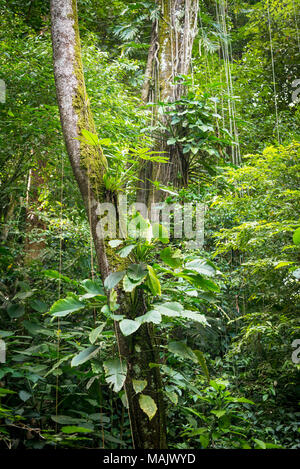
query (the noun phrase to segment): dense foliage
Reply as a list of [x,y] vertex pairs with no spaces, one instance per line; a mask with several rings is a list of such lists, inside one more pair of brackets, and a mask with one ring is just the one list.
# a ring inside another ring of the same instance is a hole
[[[0,267],[0,338],[6,344],[6,360],[0,363],[0,448],[132,448],[132,440],[124,385],[127,364],[120,362],[115,336],[116,320],[124,336],[130,336],[145,323],[153,326],[160,351],[159,362],[145,365],[160,368],[166,409],[169,448],[258,448],[299,448],[299,352],[293,354],[299,334],[300,223],[299,218],[299,102],[294,98],[299,71],[299,8],[293,0],[200,2],[199,29],[194,46],[191,75],[178,77],[186,91],[177,102],[142,105],[140,97],[153,20],[160,15],[155,1],[78,0],[85,77],[100,142],[110,165],[104,184],[109,193],[117,189],[133,200],[141,168],[148,161],[164,162],[165,156],[152,150],[164,131],[168,146],[179,150],[185,158],[187,176],[183,186],[164,187],[167,203],[199,202],[206,205],[204,246],[192,250],[186,239],[177,239],[159,225],[153,233],[147,221],[138,212],[131,215],[142,231],[148,233],[146,242],[129,235],[126,241],[114,239],[108,244],[124,260],[102,284],[86,215],[63,143],[55,92],[51,54],[50,14],[48,2],[0,1],[1,27],[1,78],[6,84],[6,96],[0,103],[1,130],[0,179],[1,262]],[[120,284],[135,306],[143,292],[148,313],[128,319],[119,314],[113,287]],[[154,400],[144,393],[144,380],[133,382],[142,409],[151,420],[157,409]],[[170,118],[153,123],[153,112]]]

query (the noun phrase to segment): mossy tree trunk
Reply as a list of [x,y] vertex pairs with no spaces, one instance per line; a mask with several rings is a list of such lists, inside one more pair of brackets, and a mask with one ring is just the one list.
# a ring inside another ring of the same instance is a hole
[[[150,102],[157,103],[158,101],[173,102],[177,100],[183,95],[185,88],[179,81],[174,84],[175,78],[181,75],[187,75],[190,70],[193,44],[197,31],[197,24],[199,0],[156,0],[160,8],[160,18],[153,23],[151,42],[145,74],[145,79],[142,91],[142,99],[145,103]],[[140,178],[145,182],[140,185],[138,193],[138,201],[149,205],[160,200],[164,197],[164,193],[155,189],[147,180],[158,181],[165,185],[171,184],[178,187],[187,185],[188,179],[188,161],[176,146],[167,146],[167,136],[163,135],[156,144],[155,150],[163,152],[169,158],[168,163],[150,163],[141,171]],[[160,119],[163,125],[168,126],[168,116],[158,116],[154,107],[154,120]]]
[[[76,0],[51,0],[52,39],[54,71],[57,95],[64,138],[72,168],[84,202],[89,220],[101,276],[105,279],[118,261],[113,252],[106,244],[97,228],[98,222],[97,208],[102,201],[115,203],[119,194],[112,194],[105,190],[103,176],[107,169],[107,162],[101,148],[84,144],[81,139],[83,129],[96,133],[94,122],[85,86],[82,64]],[[153,329],[148,325],[143,325],[131,338],[125,338],[122,334],[117,323],[115,323],[117,340],[122,359],[126,360],[128,369],[125,387],[129,408],[134,448],[166,448],[166,427],[160,374],[158,367],[150,368],[149,363],[158,363],[157,349],[155,343]],[[148,417],[140,408],[137,394],[133,391],[132,378],[139,380],[147,379],[147,386],[144,392],[153,397],[157,405],[158,410],[154,418],[150,422]],[[125,314],[128,318],[133,317],[137,310],[142,315],[145,311],[145,301],[140,297],[137,304],[133,304],[132,299],[120,290],[118,302],[121,306],[120,314]],[[119,259],[120,263],[125,259]]]

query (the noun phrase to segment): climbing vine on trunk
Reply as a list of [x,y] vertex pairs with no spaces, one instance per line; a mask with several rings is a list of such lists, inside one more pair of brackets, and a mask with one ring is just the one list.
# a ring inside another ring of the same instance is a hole
[[[195,37],[198,31],[197,24],[199,4],[199,0],[158,0],[160,15],[155,21],[152,28],[151,45],[149,51],[142,94],[143,103],[153,103],[153,117],[154,125],[159,119],[165,127],[168,123],[168,114],[158,115],[156,103],[161,102],[173,102],[181,98],[185,89],[183,80],[179,78],[185,76],[190,72],[192,52]],[[149,181],[157,181],[164,185],[171,183],[176,186],[184,186],[187,182],[188,162],[176,146],[168,146],[166,135],[161,135],[156,144],[156,150],[168,155],[169,163],[150,163],[141,171],[141,181],[138,196],[139,201],[149,204],[163,198],[164,194],[160,191],[155,190]]]

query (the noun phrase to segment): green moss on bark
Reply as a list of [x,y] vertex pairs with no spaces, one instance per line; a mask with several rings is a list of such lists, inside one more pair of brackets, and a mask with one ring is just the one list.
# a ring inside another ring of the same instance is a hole
[[[79,136],[82,136],[82,130],[87,130],[93,134],[97,133],[92,113],[90,108],[90,104],[85,85],[81,52],[80,37],[78,23],[76,0],[73,0],[72,5],[73,12],[72,17],[74,23],[75,39],[75,49],[74,70],[77,81],[77,87],[75,95],[73,99],[73,106],[77,115],[77,126]],[[103,181],[103,176],[107,169],[107,161],[100,146],[95,147],[80,141],[80,147],[81,161],[87,172],[93,188],[101,201],[104,199],[105,189]]]

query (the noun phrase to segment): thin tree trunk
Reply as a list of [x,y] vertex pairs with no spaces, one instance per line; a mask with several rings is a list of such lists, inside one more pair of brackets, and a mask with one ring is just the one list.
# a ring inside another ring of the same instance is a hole
[[[43,251],[46,247],[45,237],[44,233],[46,229],[46,224],[42,219],[42,207],[39,200],[40,190],[46,183],[44,174],[45,162],[41,160],[37,160],[37,167],[30,170],[27,189],[26,200],[26,229],[25,227],[26,234],[24,250],[24,264],[26,265],[37,259],[41,258]],[[34,153],[32,149],[32,154]]]
[[[160,7],[161,14],[159,19],[155,21],[152,31],[151,43],[145,75],[145,80],[142,92],[142,98],[144,102],[173,102],[179,99],[183,95],[185,88],[180,82],[174,83],[176,77],[188,74],[190,69],[193,45],[197,30],[197,20],[199,0],[157,0]],[[185,186],[188,180],[188,162],[176,146],[167,146],[167,136],[162,135],[154,149],[168,156],[168,163],[148,164],[147,169],[143,168],[140,175],[140,180],[145,180],[145,176],[152,181],[158,181],[164,185]],[[149,205],[164,198],[164,193],[157,190],[147,182],[144,186],[140,186],[137,197],[139,202],[145,202]],[[154,121],[160,120],[165,127],[169,123],[167,115],[160,116],[154,111]]]
[[9,201],[9,203],[5,212],[3,208],[4,215],[3,226],[3,227],[0,238],[2,242],[6,243],[9,233],[10,229],[9,222],[12,220],[16,204],[16,200],[13,195],[11,195]]
[[[107,168],[107,162],[100,147],[85,145],[80,139],[83,128],[95,134],[96,130],[85,86],[81,55],[77,13],[77,0],[51,0],[52,36],[54,71],[58,101],[63,132],[69,157],[73,171],[82,195],[92,232],[100,273],[104,281],[111,270],[111,266],[116,264],[116,257],[106,245],[97,227],[98,223],[97,207],[99,202],[107,201],[112,202],[117,201],[117,194],[111,194],[104,189],[103,176]],[[128,369],[125,387],[128,402],[134,448],[166,448],[166,427],[160,374],[157,367],[149,368],[149,362],[158,363],[157,348],[155,344],[153,329],[147,325],[143,325],[139,330],[128,339],[123,336],[116,322],[115,324],[118,346],[122,357],[127,361]],[[140,408],[138,400],[139,396],[133,391],[132,378],[137,379],[147,379],[146,394],[151,395],[156,402],[158,411],[151,421]],[[144,300],[139,298],[138,304],[133,304],[131,299],[121,291],[118,291],[118,302],[121,306],[121,313],[130,318],[138,310],[142,315],[145,311]],[[120,259],[120,264],[125,261]]]

